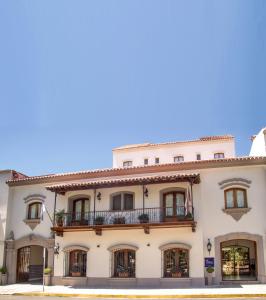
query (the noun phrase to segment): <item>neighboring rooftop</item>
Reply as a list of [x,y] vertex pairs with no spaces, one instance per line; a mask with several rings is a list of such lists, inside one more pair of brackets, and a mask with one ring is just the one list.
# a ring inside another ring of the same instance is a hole
[[158,143],[147,143],[149,142],[138,144],[131,144],[118,147],[114,148],[113,151],[118,150],[133,148],[138,148],[158,146],[168,145],[177,144],[190,143],[194,143],[210,141],[218,141],[231,140],[235,138],[233,137],[235,136],[227,134],[229,135],[208,136],[201,137],[197,139],[181,141],[177,141]]

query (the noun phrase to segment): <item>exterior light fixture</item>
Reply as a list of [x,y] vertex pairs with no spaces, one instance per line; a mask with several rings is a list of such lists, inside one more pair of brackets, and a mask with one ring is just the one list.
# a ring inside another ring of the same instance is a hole
[[144,192],[145,197],[148,197],[148,192],[149,194],[147,187],[145,187]]
[[101,193],[99,191],[97,195],[97,200],[99,200],[100,202],[101,198]]
[[58,242],[54,247],[54,253],[55,255],[59,255],[59,253],[60,247]]
[[207,248],[207,249],[209,253],[209,256],[212,248],[212,245],[210,241],[210,239],[208,239]]

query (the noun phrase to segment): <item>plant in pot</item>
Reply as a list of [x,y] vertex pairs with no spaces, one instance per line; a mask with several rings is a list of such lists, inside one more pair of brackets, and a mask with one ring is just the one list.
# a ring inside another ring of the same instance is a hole
[[190,212],[188,212],[185,217],[185,219],[187,219],[191,220],[192,218],[192,213]]
[[57,211],[55,215],[56,219],[56,222],[57,226],[61,227],[63,226],[63,222],[65,211],[64,209]]
[[207,267],[206,269],[207,275],[207,279],[208,285],[212,285],[212,273],[214,272],[214,268],[212,267]]
[[102,216],[97,216],[95,219],[95,225],[103,225],[104,223],[105,218]]
[[71,270],[71,276],[74,277],[80,277],[81,275],[80,268],[77,266],[73,266]]
[[172,272],[171,273],[173,278],[181,278],[182,276],[181,270],[177,267],[173,267],[175,268],[172,268]]
[[138,218],[141,224],[142,223],[148,223],[149,221],[149,215],[145,213],[144,213],[140,215],[139,214]]
[[6,285],[7,283],[7,268],[3,266],[3,267],[0,268],[1,279],[1,283],[2,285]]
[[125,217],[115,217],[113,223],[114,224],[125,224]]
[[129,272],[127,268],[123,266],[118,266],[117,269],[118,277],[123,278],[128,278],[129,276]]
[[52,269],[50,268],[45,268],[44,271],[44,285],[47,286],[51,285],[51,277]]

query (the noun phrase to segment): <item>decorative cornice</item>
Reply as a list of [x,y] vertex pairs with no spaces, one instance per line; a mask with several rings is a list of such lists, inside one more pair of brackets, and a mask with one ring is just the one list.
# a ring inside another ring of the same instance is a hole
[[75,250],[79,250],[87,252],[89,251],[89,248],[85,246],[79,245],[71,245],[64,247],[62,251],[65,252],[70,252]]
[[220,189],[225,189],[225,188],[237,185],[240,186],[247,188],[249,188],[252,181],[248,180],[249,179],[239,178],[230,178],[225,180],[224,180],[218,183],[220,185]]
[[138,247],[134,245],[124,244],[118,244],[114,245],[108,248],[109,251],[112,252],[124,249],[127,249],[137,251],[138,249]]
[[191,245],[185,244],[186,243],[172,242],[174,243],[169,243],[161,245],[159,248],[161,251],[170,250],[168,249],[178,248],[190,250],[192,248]]
[[24,198],[24,202],[27,203],[31,201],[36,200],[43,202],[45,201],[46,196],[39,194],[31,194]]

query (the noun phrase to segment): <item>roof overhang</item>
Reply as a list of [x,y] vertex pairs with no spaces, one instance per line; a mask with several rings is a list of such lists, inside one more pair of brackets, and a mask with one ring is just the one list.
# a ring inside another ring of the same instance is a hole
[[141,185],[156,184],[178,182],[188,182],[194,184],[200,183],[200,177],[199,173],[192,173],[188,174],[183,174],[152,176],[133,177],[127,178],[112,179],[98,180],[86,181],[72,182],[54,185],[48,186],[46,188],[51,191],[60,194],[64,194],[69,191],[85,190],[92,189],[106,188],[128,186]]

